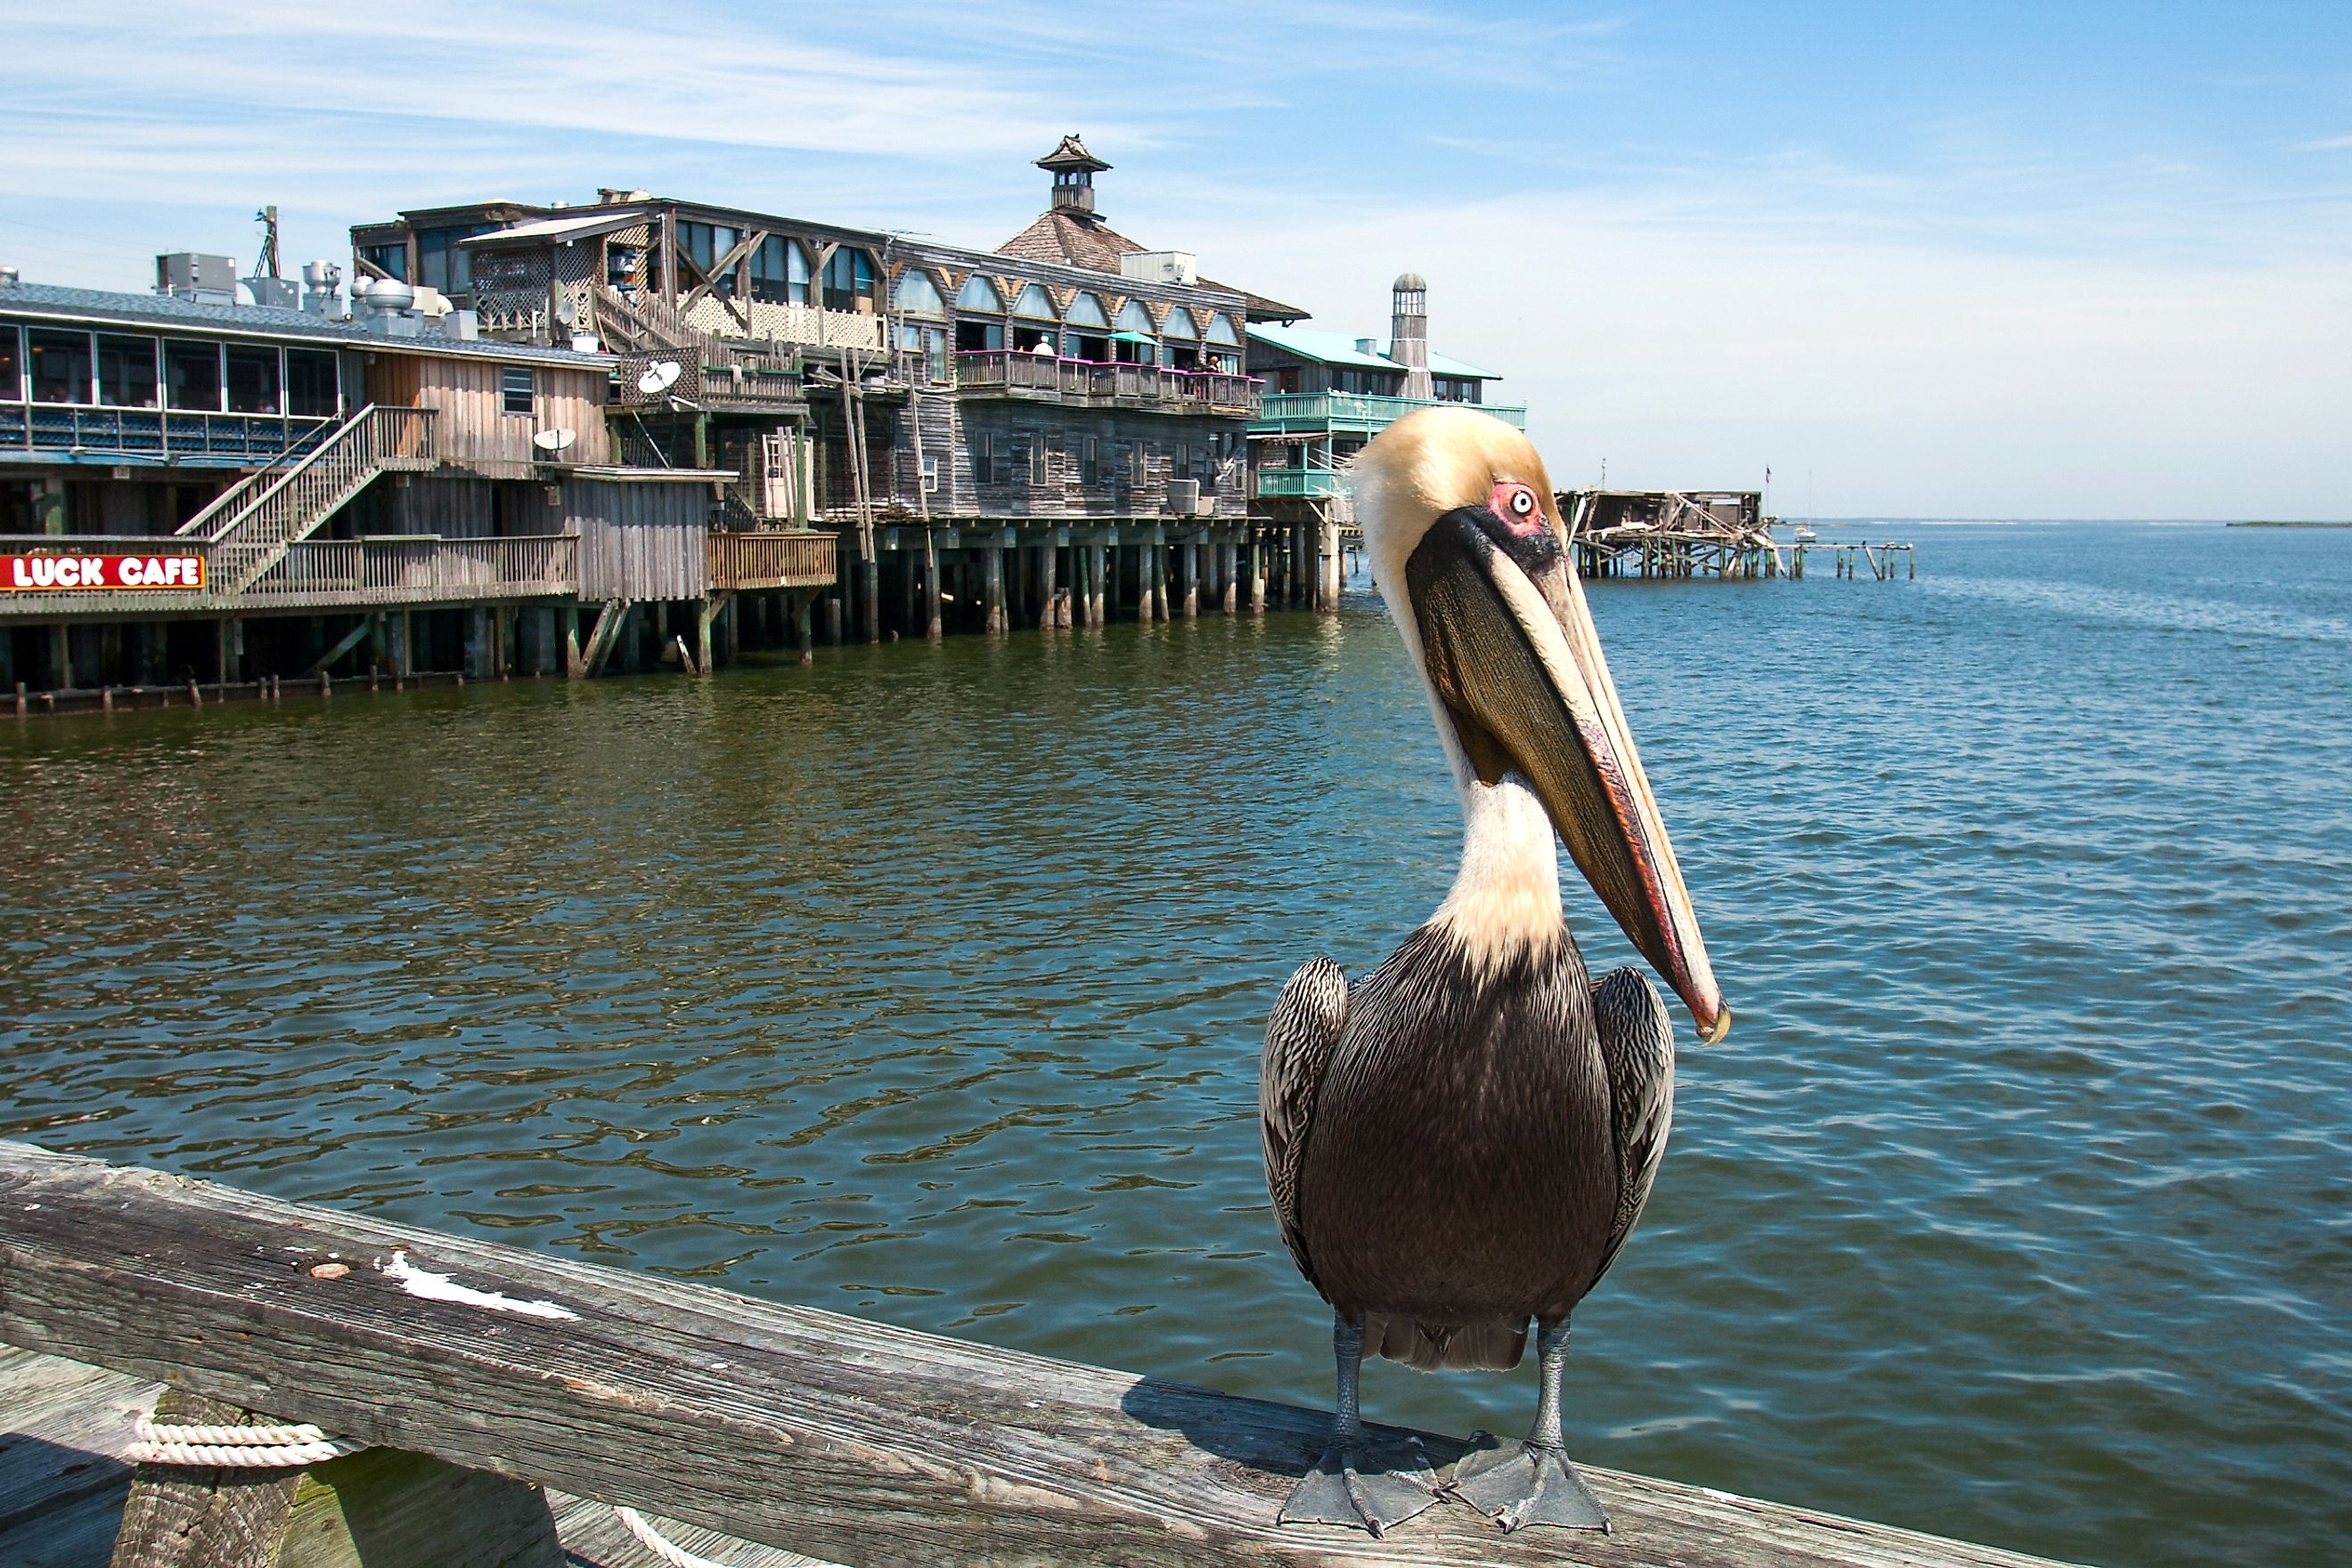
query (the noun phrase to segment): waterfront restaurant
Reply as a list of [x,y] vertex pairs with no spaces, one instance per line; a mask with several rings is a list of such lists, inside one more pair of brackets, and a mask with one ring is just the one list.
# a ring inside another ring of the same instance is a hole
[[[322,268],[303,308],[244,304],[226,258],[159,258],[163,289],[147,296],[0,280],[0,693],[159,688],[377,671],[395,679],[435,670],[477,676],[578,669],[581,609],[619,623],[639,604],[711,604],[712,594],[781,582],[714,580],[708,531],[717,474],[635,468],[617,459],[607,418],[612,356],[472,336],[468,321],[435,294],[401,286],[364,293],[352,320]],[[606,639],[625,664],[641,651],[615,627]],[[829,561],[801,572],[801,588],[830,581]],[[215,287],[164,292],[190,276],[209,276]]]
[[353,263],[363,277],[431,281],[478,315],[484,336],[546,347],[576,342],[616,354],[616,426],[633,461],[731,469],[724,510],[738,526],[823,525],[839,530],[844,630],[853,637],[1181,615],[1281,570],[1249,527],[1246,429],[1259,390],[1246,365],[1250,324],[1305,313],[1202,276],[1189,253],[1152,250],[1107,226],[1095,206],[1094,175],[1109,167],[1071,136],[1036,163],[1052,179],[1050,208],[993,251],[615,188],[578,207],[499,202],[424,209],[352,228]]

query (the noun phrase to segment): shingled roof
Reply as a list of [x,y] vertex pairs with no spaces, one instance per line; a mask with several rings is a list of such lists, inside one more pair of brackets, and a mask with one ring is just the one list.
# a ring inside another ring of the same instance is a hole
[[[1148,247],[1112,229],[1097,216],[1056,207],[1041,215],[1028,226],[996,247],[998,253],[1030,261],[1076,267],[1117,275],[1122,256],[1145,252]],[[1293,321],[1310,318],[1307,310],[1203,278],[1202,283],[1244,294],[1248,321]]]

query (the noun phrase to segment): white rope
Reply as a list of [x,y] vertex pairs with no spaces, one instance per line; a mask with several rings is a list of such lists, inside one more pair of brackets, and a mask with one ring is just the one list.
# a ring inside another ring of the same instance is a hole
[[635,1510],[624,1506],[614,1506],[614,1512],[636,1541],[661,1560],[676,1568],[734,1568],[734,1566],[694,1554],[668,1541],[656,1531]]
[[[614,1504],[613,1511],[635,1540],[660,1560],[675,1568],[735,1568],[739,1566],[698,1555],[678,1546],[663,1536],[635,1509]],[[786,1563],[804,1564],[809,1568],[835,1568],[820,1560],[792,1553],[783,1553],[780,1559]]]
[[296,1468],[321,1462],[355,1450],[363,1445],[328,1436],[320,1428],[308,1424],[238,1426],[157,1423],[143,1416],[137,1425],[134,1440],[127,1456],[131,1462],[222,1468]]

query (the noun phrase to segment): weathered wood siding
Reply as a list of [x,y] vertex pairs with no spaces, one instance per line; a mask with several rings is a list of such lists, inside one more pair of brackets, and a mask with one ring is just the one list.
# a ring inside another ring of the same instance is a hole
[[703,596],[708,587],[708,525],[709,492],[709,483],[638,483],[574,478],[563,483],[563,530],[580,536],[580,593],[583,599],[669,600]]
[[493,479],[467,477],[415,476],[405,485],[394,488],[394,531],[407,534],[436,534],[446,538],[483,538],[494,533]]
[[[917,397],[915,417],[898,420],[894,445],[887,453],[877,441],[871,449],[877,500],[917,509],[919,477],[914,424],[920,422],[922,457],[938,473],[927,509],[935,517],[1077,518],[1158,516],[1167,503],[1169,480],[1179,476],[1196,479],[1218,518],[1239,519],[1247,510],[1243,421],[1066,406],[1046,403],[962,399],[933,394]],[[827,503],[842,505],[834,486],[827,486]],[[983,461],[992,457],[992,477],[982,478]],[[1087,445],[1093,443],[1092,482],[1088,481]],[[839,464],[838,443],[825,454]]]
[[543,429],[568,428],[576,432],[576,442],[561,455],[565,463],[601,464],[614,460],[603,408],[608,381],[602,371],[542,364],[530,366],[535,380],[534,408],[529,415],[504,412],[500,373],[507,368],[526,368],[501,361],[378,352],[367,371],[367,393],[370,402],[434,407],[440,410],[435,437],[444,462],[498,478],[528,478],[542,456],[531,445],[532,435]]

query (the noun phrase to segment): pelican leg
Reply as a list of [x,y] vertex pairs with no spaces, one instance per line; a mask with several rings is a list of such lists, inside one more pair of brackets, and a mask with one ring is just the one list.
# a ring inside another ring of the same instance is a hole
[[[1337,1369],[1337,1402],[1329,1439],[1324,1453],[1287,1498],[1277,1519],[1280,1523],[1321,1523],[1361,1527],[1376,1537],[1440,1501],[1435,1481],[1417,1444],[1391,1455],[1373,1456],[1361,1426],[1359,1407],[1359,1373],[1365,1337],[1363,1323],[1335,1314],[1334,1342]],[[1395,1461],[1377,1467],[1366,1462],[1371,1457]]]
[[1454,1496],[1489,1516],[1507,1532],[1534,1523],[1609,1531],[1608,1520],[1599,1501],[1564,1454],[1560,1404],[1569,1334],[1566,1319],[1538,1323],[1538,1343],[1541,1385],[1538,1413],[1527,1439],[1517,1445],[1497,1445],[1491,1436],[1459,1462],[1447,1489]]

